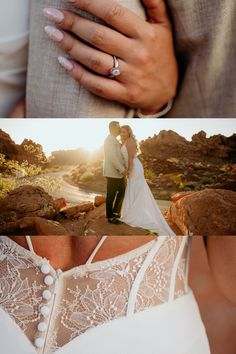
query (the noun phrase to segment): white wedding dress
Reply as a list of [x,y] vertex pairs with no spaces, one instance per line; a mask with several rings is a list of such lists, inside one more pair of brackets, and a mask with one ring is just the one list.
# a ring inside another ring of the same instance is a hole
[[23,248],[6,236],[0,236],[0,341],[2,354],[145,354],[210,354],[207,337],[193,293],[188,287],[188,269],[190,245],[188,236],[161,236],[136,249],[122,255],[106,260],[92,263],[93,257],[106,240],[104,236],[85,265],[75,267],[67,271],[55,270],[46,259],[35,254],[32,245],[30,237],[26,236],[29,250]]
[[[121,214],[121,221],[129,225],[149,230],[155,231],[159,235],[174,235],[174,233],[167,223],[160,210],[145,179],[143,166],[138,157],[135,157],[133,163],[133,168],[131,173],[129,177],[124,199]],[[121,151],[127,168],[128,168],[128,152],[125,144],[121,147]]]
[[29,21],[29,0],[13,0],[5,1],[1,0],[0,13],[0,117],[5,117],[14,106],[19,99],[24,95],[25,89],[27,64]]

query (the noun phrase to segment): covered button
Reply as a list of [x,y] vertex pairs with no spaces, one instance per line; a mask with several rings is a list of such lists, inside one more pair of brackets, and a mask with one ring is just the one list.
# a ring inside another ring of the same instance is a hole
[[42,348],[44,345],[44,339],[39,337],[40,338],[36,338],[34,342],[36,347],[38,348]]
[[45,263],[43,264],[42,264],[41,268],[41,272],[44,274],[48,274],[50,272],[50,268],[49,264]]
[[46,331],[47,327],[47,324],[44,322],[40,322],[37,327],[38,329],[38,331],[42,332]]
[[47,275],[44,279],[44,283],[49,286],[50,285],[52,285],[54,281],[53,277],[51,275]]
[[42,295],[45,300],[47,300],[51,299],[52,294],[51,293],[49,290],[44,290]]
[[48,307],[46,306],[42,306],[40,309],[40,313],[45,317],[47,317],[49,315],[50,311]]

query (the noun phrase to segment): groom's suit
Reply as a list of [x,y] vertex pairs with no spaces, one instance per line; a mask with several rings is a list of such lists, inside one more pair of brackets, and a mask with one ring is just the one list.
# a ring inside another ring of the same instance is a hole
[[[236,0],[166,0],[174,26],[175,43],[180,69],[180,75],[179,90],[172,109],[166,116],[171,117],[236,117],[236,101],[235,74],[236,43],[235,39],[236,27],[235,15],[236,11]],[[57,62],[57,57],[61,52],[52,41],[47,38],[43,28],[48,22],[41,13],[44,6],[70,8],[63,0],[31,0],[31,10],[30,43],[27,92],[27,117],[96,117],[111,118],[132,117],[135,112],[122,105],[99,98],[91,94],[77,84]],[[116,1],[130,8],[143,17],[144,12],[141,6],[141,1],[121,0]]]
[[122,176],[122,172],[126,171],[126,167],[121,152],[121,148],[120,144],[114,136],[110,134],[106,139],[104,143],[104,170],[103,174],[107,179],[107,188],[106,211],[106,215],[109,219],[115,217],[114,213],[120,214],[122,204],[124,197],[126,185],[126,179]]

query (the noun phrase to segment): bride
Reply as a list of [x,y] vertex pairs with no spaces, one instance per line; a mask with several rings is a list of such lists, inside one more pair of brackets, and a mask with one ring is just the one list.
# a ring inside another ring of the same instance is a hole
[[121,127],[120,136],[122,144],[121,151],[127,168],[128,182],[125,193],[121,214],[121,221],[127,224],[145,229],[151,230],[161,235],[175,235],[165,220],[157,204],[145,179],[143,166],[137,156],[138,150],[138,143],[130,126],[125,125]]

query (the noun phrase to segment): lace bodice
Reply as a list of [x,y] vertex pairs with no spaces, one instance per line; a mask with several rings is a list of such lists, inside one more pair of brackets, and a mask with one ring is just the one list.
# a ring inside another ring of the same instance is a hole
[[128,167],[128,152],[126,146],[124,145],[126,144],[122,145],[121,150],[122,155],[125,162],[126,167]]
[[[126,165],[127,168],[128,166],[129,160],[128,151],[126,145],[124,145],[126,144],[122,145],[121,150],[122,155]],[[135,156],[134,159],[137,159],[137,156]]]
[[185,236],[162,236],[126,254],[102,261],[79,266],[64,272],[52,268],[49,261],[23,248],[6,236],[0,236],[0,306],[16,323],[30,340],[38,349],[39,353],[52,353],[73,339],[94,327],[120,317],[129,316],[154,306],[173,301],[187,292],[187,270],[189,250],[189,238]]

